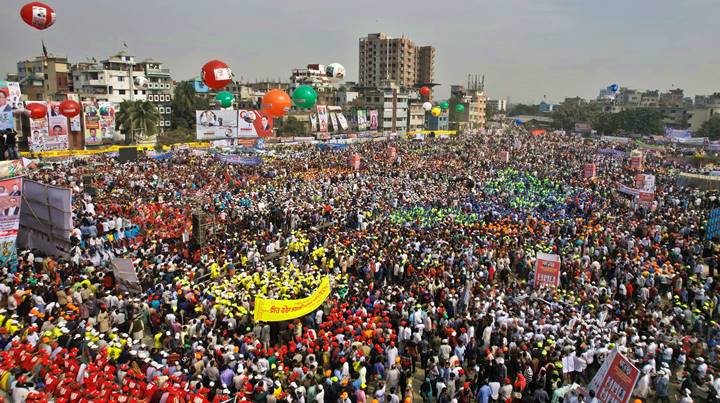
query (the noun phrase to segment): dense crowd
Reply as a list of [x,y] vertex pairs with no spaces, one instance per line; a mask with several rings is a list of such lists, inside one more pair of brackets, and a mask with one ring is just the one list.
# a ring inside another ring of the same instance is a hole
[[[34,251],[20,251],[18,266],[2,268],[0,303],[0,393],[7,401],[106,402],[246,402],[263,403],[536,402],[597,400],[584,389],[610,351],[620,351],[642,371],[633,395],[647,401],[715,401],[720,385],[713,375],[719,359],[717,260],[719,244],[704,237],[708,212],[718,205],[717,193],[675,186],[675,175],[687,169],[670,148],[647,150],[643,170],[657,177],[653,208],[640,207],[617,189],[618,184],[633,186],[636,173],[628,168],[629,148],[557,133],[534,137],[519,129],[443,140],[393,141],[398,157],[387,158],[388,142],[356,143],[346,150],[320,150],[311,144],[279,148],[258,167],[225,164],[203,151],[179,151],[171,158],[121,164],[109,156],[49,163],[31,175],[36,181],[73,188],[75,228],[67,258],[45,257]],[[286,322],[257,323],[252,319],[255,296],[290,300],[309,296],[326,276],[331,278],[332,294],[318,310]],[[535,260],[539,251],[562,256],[561,282],[557,288],[534,287]],[[132,259],[140,283],[134,288],[114,276],[111,261],[118,256]],[[204,243],[193,237],[193,214],[203,219]],[[352,152],[363,156],[360,171],[351,170],[347,159]],[[583,178],[583,165],[595,162],[598,173],[594,179]],[[508,163],[497,158],[501,150],[511,153]],[[618,153],[597,153],[613,146]],[[570,357],[573,369],[561,364]]]

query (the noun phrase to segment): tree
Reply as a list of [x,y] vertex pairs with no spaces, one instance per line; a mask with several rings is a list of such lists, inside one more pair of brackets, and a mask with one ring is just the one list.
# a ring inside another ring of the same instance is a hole
[[149,137],[157,133],[157,126],[160,120],[160,115],[155,105],[148,101],[126,101],[122,102],[116,115],[116,120],[123,130],[126,138],[126,143],[131,144],[135,142],[138,137]]
[[540,105],[514,104],[510,109],[507,114],[508,116],[527,115],[538,115],[540,112]]
[[708,120],[702,124],[701,128],[698,130],[697,135],[701,137],[707,137],[713,140],[720,139],[720,115],[715,115]]
[[183,81],[176,85],[172,102],[173,124],[173,129],[178,128],[194,128],[195,124],[195,111],[209,109],[209,101],[197,95],[192,81]]
[[576,123],[582,123],[589,122],[596,118],[602,111],[601,105],[594,103],[563,103],[553,111],[552,116],[554,120],[554,126],[568,131],[573,129]]
[[282,121],[281,125],[278,129],[278,134],[285,135],[294,135],[305,134],[307,131],[308,124],[299,120],[294,116],[286,116]]
[[601,113],[595,116],[591,121],[594,129],[603,134],[661,134],[664,132],[663,119],[663,114],[656,109],[644,108],[638,108],[623,111],[618,113]]

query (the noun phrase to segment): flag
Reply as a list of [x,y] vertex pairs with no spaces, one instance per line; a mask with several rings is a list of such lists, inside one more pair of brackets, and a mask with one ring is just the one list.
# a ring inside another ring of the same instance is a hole
[[48,59],[48,52],[46,47],[43,40],[42,42],[41,40],[42,46],[42,47],[44,59],[46,62]]

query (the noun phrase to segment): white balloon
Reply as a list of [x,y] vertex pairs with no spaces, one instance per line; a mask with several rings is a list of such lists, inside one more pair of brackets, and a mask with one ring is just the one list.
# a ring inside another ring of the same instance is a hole
[[325,67],[326,76],[333,80],[340,80],[344,79],[345,73],[345,68],[339,63],[331,63]]
[[433,106],[432,103],[428,102],[424,102],[422,106],[425,111],[429,111],[431,110]]
[[136,76],[134,80],[135,85],[141,88],[147,88],[149,83],[149,81],[146,77],[142,76]]

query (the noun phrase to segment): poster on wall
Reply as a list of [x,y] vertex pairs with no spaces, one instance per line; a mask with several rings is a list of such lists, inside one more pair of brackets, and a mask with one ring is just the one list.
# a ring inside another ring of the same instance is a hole
[[98,102],[98,109],[100,117],[100,123],[102,135],[102,138],[109,139],[113,139],[115,132],[115,118],[116,108],[114,104],[110,102]]
[[64,150],[68,149],[68,119],[64,115],[60,114],[60,102],[48,102],[48,127],[49,135],[45,142],[45,150]]
[[361,131],[367,130],[368,126],[367,125],[367,120],[366,111],[364,110],[358,110],[357,113],[357,118],[358,130]]
[[0,181],[0,267],[12,267],[17,263],[16,244],[20,220],[20,208],[22,200],[22,178],[17,177]]
[[238,111],[232,110],[198,110],[196,113],[196,137],[199,141],[238,138]]
[[344,131],[348,129],[348,123],[345,117],[342,112],[338,112],[337,115],[337,119],[339,123],[341,129]]
[[[29,147],[31,152],[37,152],[46,151],[46,143],[49,137],[48,120],[49,118],[47,114],[45,117],[37,119],[29,118],[30,136]],[[41,104],[47,106],[47,102],[43,101],[29,101],[28,104]]]
[[313,132],[317,131],[317,115],[315,114],[311,114],[310,116],[310,120],[311,132]]
[[5,82],[5,85],[0,86],[0,130],[10,129],[14,129],[14,115],[15,111],[24,108],[20,87],[18,82]]
[[370,110],[369,113],[369,129],[372,130],[378,130],[379,126],[378,115],[378,111],[376,110]]
[[84,135],[86,145],[98,145],[102,144],[102,138],[100,118],[98,107],[94,102],[87,102],[83,102],[83,112],[84,126],[85,130]]
[[325,105],[317,105],[316,108],[317,108],[317,112],[319,124],[319,131],[322,132],[328,132],[328,129],[329,121],[327,109]]
[[337,116],[335,112],[331,112],[330,115],[332,126],[333,127],[332,131],[339,131]]
[[237,128],[238,137],[271,137],[273,129],[273,119],[264,113],[256,110],[238,110],[238,130]]

